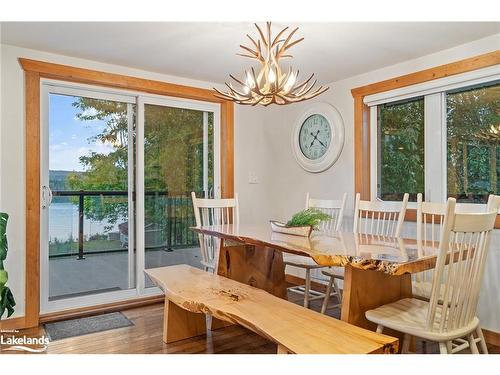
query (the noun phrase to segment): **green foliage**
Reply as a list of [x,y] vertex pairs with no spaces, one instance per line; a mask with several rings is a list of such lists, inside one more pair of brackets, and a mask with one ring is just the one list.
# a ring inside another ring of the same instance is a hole
[[449,195],[457,197],[460,201],[485,202],[489,193],[497,194],[500,190],[500,134],[491,132],[491,127],[500,127],[500,85],[475,88],[468,90],[447,94],[447,160],[448,172],[447,179]]
[[318,225],[323,221],[331,220],[331,216],[317,209],[313,208],[310,208],[299,212],[293,215],[292,218],[288,221],[286,225],[290,227],[311,226],[315,229],[317,229]]
[[8,245],[6,231],[7,222],[8,218],[8,214],[0,212],[0,320],[7,310],[7,317],[10,317],[14,312],[14,307],[16,303],[10,288],[6,286],[8,279],[8,274],[4,267],[3,263],[6,258],[8,249]]
[[424,191],[424,102],[423,97],[415,100],[398,103],[393,103],[379,106],[381,172],[381,198],[387,200],[400,200],[405,192],[410,193],[412,199],[416,201],[416,194]]
[[[461,201],[485,202],[489,193],[498,194],[500,190],[500,133],[491,132],[491,128],[500,129],[500,88],[498,84],[446,93],[447,118],[447,177],[448,195],[456,197]],[[410,193],[410,199],[415,201],[416,193],[424,193],[424,98],[418,98],[407,101],[379,105],[379,148],[381,164],[380,188],[381,198],[387,200],[400,200],[404,192]]]

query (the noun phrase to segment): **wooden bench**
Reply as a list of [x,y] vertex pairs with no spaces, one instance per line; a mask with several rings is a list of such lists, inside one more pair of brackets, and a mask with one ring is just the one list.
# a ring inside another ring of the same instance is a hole
[[168,343],[207,333],[205,314],[211,315],[221,327],[227,322],[241,325],[278,344],[278,353],[329,354],[398,353],[398,340],[392,337],[376,333],[321,314],[274,296],[263,290],[252,287],[221,276],[215,275],[187,265],[178,265],[145,270],[146,274],[165,292],[165,310],[163,340]]

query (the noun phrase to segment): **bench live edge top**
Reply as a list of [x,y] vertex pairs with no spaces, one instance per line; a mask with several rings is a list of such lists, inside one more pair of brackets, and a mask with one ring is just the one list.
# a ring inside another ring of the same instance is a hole
[[313,354],[356,354],[379,353],[396,353],[398,348],[398,339],[364,329],[310,310],[274,296],[262,290],[186,265],[176,265],[145,270],[146,274],[164,291],[167,303],[171,302],[185,310],[195,313],[209,314],[218,319],[241,325],[287,349],[290,353]]

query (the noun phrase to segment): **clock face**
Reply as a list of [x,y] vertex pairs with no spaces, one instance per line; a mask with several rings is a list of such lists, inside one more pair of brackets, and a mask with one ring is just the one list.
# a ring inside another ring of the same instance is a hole
[[311,160],[316,160],[321,158],[327,151],[330,146],[331,138],[331,128],[330,124],[326,118],[320,114],[313,114],[306,119],[302,124],[299,133],[299,144],[302,154],[307,158]]

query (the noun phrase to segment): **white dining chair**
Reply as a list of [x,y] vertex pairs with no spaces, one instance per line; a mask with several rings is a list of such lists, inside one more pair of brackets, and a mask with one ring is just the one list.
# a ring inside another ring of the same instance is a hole
[[[441,354],[455,353],[469,347],[473,353],[479,353],[477,342],[481,347],[481,351],[487,354],[487,348],[476,313],[490,239],[490,234],[494,227],[498,209],[485,213],[455,213],[456,199],[448,198],[435,269],[433,273],[430,301],[425,301],[415,298],[407,298],[365,312],[366,318],[377,325],[377,332],[382,333],[385,327],[404,333],[402,351],[407,354],[412,336],[439,343]],[[467,342],[456,345],[453,340],[465,338]]]
[[[404,194],[402,202],[366,201],[360,199],[360,194],[357,192],[355,204],[353,233],[359,233],[395,237],[399,237],[404,220],[409,196],[407,193]],[[335,268],[330,268],[322,271],[323,275],[327,276],[329,280],[322,307],[320,312],[325,313],[327,309],[338,306],[328,306],[329,300],[329,291],[332,287],[339,292],[341,297],[341,292],[337,285],[336,280],[344,280],[343,269]]]
[[[438,248],[443,226],[444,216],[445,216],[447,203],[427,202],[423,201],[423,196],[420,192],[417,197],[416,233],[417,245],[417,252],[419,257],[425,256],[425,248]],[[428,270],[412,275],[412,296],[425,300],[429,300],[431,291],[433,270]],[[493,195],[489,195],[485,210],[484,205],[463,203],[456,203],[455,212],[460,213],[477,213],[494,211],[499,209],[500,203],[500,196]]]
[[[325,298],[326,294],[336,296],[340,302],[341,296],[339,290],[336,286],[328,286],[326,293],[312,289],[311,286],[311,271],[315,269],[324,268],[316,263],[309,257],[302,256],[298,255],[284,254],[284,262],[286,266],[296,267],[305,270],[305,284],[288,288],[289,292],[297,293],[304,296],[304,307],[308,308],[310,301]],[[332,219],[324,221],[319,224],[318,230],[323,232],[340,230],[342,225],[347,195],[345,192],[341,200],[328,200],[311,198],[308,192],[306,195],[305,209],[314,208],[329,215]]]
[[[195,217],[196,227],[205,226],[233,224],[236,225],[239,223],[239,209],[238,194],[235,194],[234,198],[224,199],[213,199],[197,198],[195,192],[191,193]],[[220,240],[216,237],[198,234],[201,256],[201,263],[206,271],[214,272],[215,270],[219,252]]]
[[360,200],[360,193],[356,193],[356,198],[354,214],[354,218],[353,233],[359,233],[395,237],[399,237],[402,229],[409,197],[409,193],[405,193],[401,202],[371,201]]

